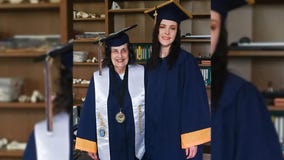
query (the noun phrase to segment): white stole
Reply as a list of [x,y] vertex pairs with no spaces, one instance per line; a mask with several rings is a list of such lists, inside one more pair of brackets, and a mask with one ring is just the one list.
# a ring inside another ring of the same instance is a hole
[[53,132],[48,132],[47,129],[46,120],[44,121],[38,122],[35,126],[35,131],[34,129],[35,135],[36,151],[38,160],[49,160],[53,159],[68,160],[70,159],[70,134],[69,125],[70,121],[69,116],[66,112],[63,112],[53,117]]
[[[144,67],[139,65],[129,65],[128,70],[128,86],[130,95],[132,102],[134,120],[135,130],[135,154],[138,159],[142,159],[145,151],[144,136],[145,130],[144,132],[145,126],[145,100],[144,77]],[[109,69],[104,67],[103,72],[103,76],[100,76],[98,72],[94,72],[94,78],[96,101],[96,124],[98,152],[99,156],[101,160],[110,160],[109,134],[108,121],[108,116],[107,103],[109,92]]]

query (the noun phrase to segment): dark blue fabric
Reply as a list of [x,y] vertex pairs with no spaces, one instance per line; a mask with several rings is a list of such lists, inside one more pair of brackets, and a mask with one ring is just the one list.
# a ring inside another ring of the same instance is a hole
[[212,160],[283,160],[279,143],[278,138],[262,96],[252,84],[233,74],[229,73],[228,77],[227,77],[219,104],[216,111],[212,113],[212,135],[211,148]]
[[35,141],[34,130],[30,135],[27,145],[24,152],[23,159],[24,160],[37,160],[36,147]]
[[90,80],[90,82],[85,99],[81,111],[79,123],[78,125],[77,136],[78,137],[91,141],[96,142],[97,140],[96,127],[95,100],[95,94],[94,89],[95,91],[94,85],[93,76]]
[[107,45],[109,46],[107,47],[115,47],[120,46],[126,43],[129,43],[129,39],[128,35],[124,32],[120,32],[122,33],[119,33],[115,36],[111,37],[113,36],[111,36],[105,40]]
[[[166,58],[161,60],[156,69],[147,71],[146,80],[147,87],[146,88],[146,110],[145,114],[146,118],[145,131],[147,158],[151,160],[186,160],[185,151],[181,147],[181,134],[203,129],[210,127],[210,118],[208,102],[205,86],[200,70],[195,58],[188,52],[181,50],[179,56],[172,69],[168,70],[168,59]],[[202,152],[200,149],[195,159],[201,159]]]
[[[118,74],[112,75],[110,71],[110,86],[108,99],[108,115],[109,135],[109,139],[111,160],[135,160],[135,134],[134,121],[131,98],[128,89],[128,84],[127,86],[127,90],[124,97],[124,103],[122,111],[126,116],[126,120],[122,124],[118,123],[115,119],[115,115],[119,112],[118,100],[116,96],[115,83],[111,77],[114,76],[116,81],[120,82],[120,89],[122,85],[122,81]],[[96,142],[96,135],[95,106],[95,102],[94,83],[92,77],[89,87],[85,102],[83,107],[78,130],[78,137]]]

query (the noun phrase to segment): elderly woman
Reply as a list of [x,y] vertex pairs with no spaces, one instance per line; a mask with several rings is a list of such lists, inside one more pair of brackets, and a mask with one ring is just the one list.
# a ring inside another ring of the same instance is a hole
[[99,74],[99,71],[94,72],[91,82],[88,89],[85,102],[84,102],[79,124],[75,148],[80,150],[87,151],[89,155],[92,159],[109,160],[135,160],[142,159],[144,152],[144,108],[145,98],[144,85],[144,67],[134,64],[135,60],[134,54],[130,48],[129,39],[128,35],[123,32],[116,34],[106,39],[106,53],[104,61],[105,66],[102,71],[102,75]]

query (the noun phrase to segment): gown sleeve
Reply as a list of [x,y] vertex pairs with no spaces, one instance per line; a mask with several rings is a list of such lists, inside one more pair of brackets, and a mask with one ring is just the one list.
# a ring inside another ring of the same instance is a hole
[[252,85],[248,83],[242,87],[238,96],[238,100],[236,126],[236,133],[235,137],[236,145],[235,153],[236,160],[252,159],[265,160],[269,159],[274,160],[282,160],[281,148],[279,143],[277,134],[271,120],[270,115],[265,104],[262,96],[256,88]]
[[27,145],[24,152],[23,159],[24,160],[37,160],[36,147],[35,141],[34,130],[30,135]]
[[79,123],[78,128],[75,146],[75,149],[77,149],[88,152],[97,153],[97,146],[96,123],[95,104],[95,92],[93,76],[90,81],[90,82],[85,100],[83,105]]
[[184,66],[182,76],[183,74],[183,80],[181,80],[183,83],[182,111],[181,116],[181,142],[182,148],[187,148],[195,145],[199,145],[210,141],[211,137],[210,135],[211,131],[210,124],[210,117],[208,101],[204,81],[201,74],[200,69],[194,57],[191,55],[185,60],[185,64]]

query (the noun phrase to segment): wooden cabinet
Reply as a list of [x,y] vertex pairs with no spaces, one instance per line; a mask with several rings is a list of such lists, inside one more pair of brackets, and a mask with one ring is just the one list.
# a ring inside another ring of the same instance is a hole
[[[70,24],[70,16],[67,14],[72,4],[65,0],[61,0],[61,3],[47,3],[31,4],[27,3],[19,4],[0,4],[0,32],[5,32],[14,35],[46,35],[50,34],[55,35],[60,35],[60,39],[61,43],[66,43],[70,39],[72,26]],[[0,51],[0,77],[18,77],[23,78],[24,82],[22,89],[22,94],[31,95],[33,90],[37,90],[44,94],[44,76],[43,69],[44,65],[42,62],[34,63],[33,58],[46,53],[47,50],[37,48],[29,49],[11,49],[9,50],[1,48]],[[35,103],[3,102],[0,102],[0,138],[7,138],[9,141],[14,140],[22,142],[26,142],[33,129],[35,123],[45,118],[45,102]],[[0,159],[6,160],[11,159],[21,159],[23,151],[8,151],[0,148]]]

